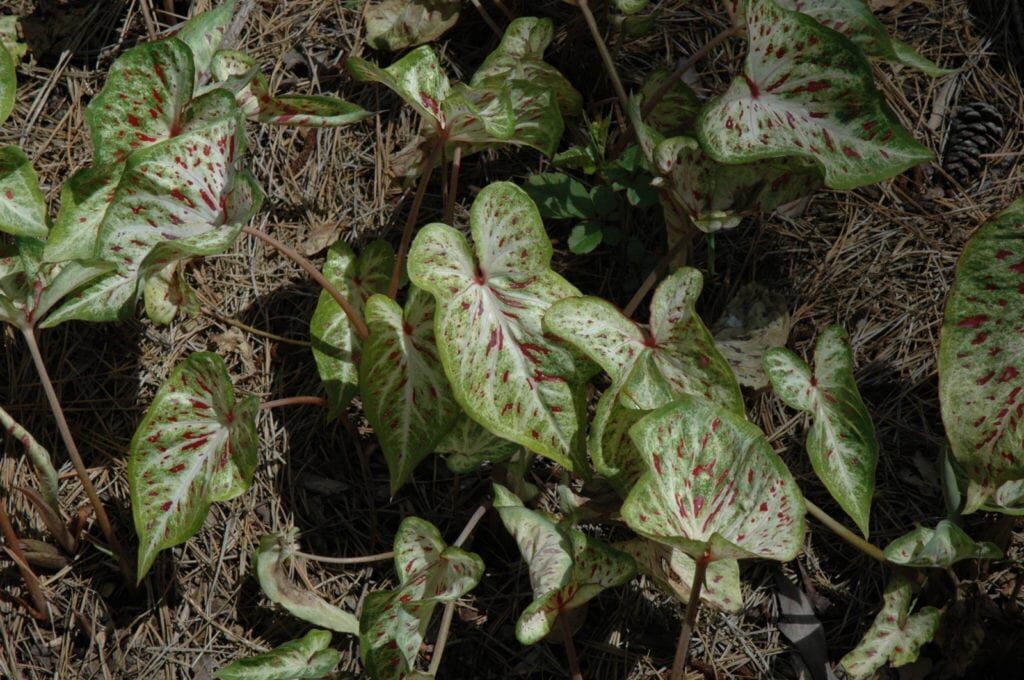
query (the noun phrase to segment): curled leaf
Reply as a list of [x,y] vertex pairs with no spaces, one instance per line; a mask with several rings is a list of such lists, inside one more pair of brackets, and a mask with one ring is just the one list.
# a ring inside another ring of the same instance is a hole
[[193,62],[197,83],[209,77],[213,56],[220,47],[234,12],[236,0],[225,0],[215,8],[194,16],[184,24],[175,37],[187,45],[193,56]]
[[[664,592],[682,603],[689,601],[697,563],[682,551],[645,538],[637,538],[613,545],[634,558],[638,571],[648,577]],[[703,602],[728,612],[740,612],[743,605],[738,561],[734,560],[721,560],[708,564],[704,583],[700,595]]]
[[375,49],[395,51],[433,41],[440,37],[457,22],[462,5],[464,0],[368,0],[364,6],[363,11],[367,43]]
[[741,287],[729,301],[722,313],[711,328],[718,349],[730,365],[740,384],[755,389],[762,389],[770,383],[763,367],[763,355],[772,348],[785,346],[789,335],[790,321],[788,306],[784,297],[756,282],[751,282]]
[[976,542],[958,526],[949,520],[941,520],[935,529],[922,526],[891,542],[885,549],[885,556],[891,562],[912,567],[948,567],[957,562],[968,559],[1001,559],[1004,553],[994,544],[989,542]]

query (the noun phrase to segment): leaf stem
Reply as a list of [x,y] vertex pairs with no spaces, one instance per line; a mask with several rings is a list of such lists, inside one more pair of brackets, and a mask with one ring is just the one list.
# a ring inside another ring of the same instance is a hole
[[34,467],[40,482],[41,496],[49,507],[59,514],[60,510],[58,500],[58,475],[53,465],[50,455],[26,429],[22,426],[6,411],[0,406],[0,425],[13,437],[21,443]]
[[263,410],[270,410],[278,407],[303,404],[309,404],[322,406],[326,407],[328,402],[325,398],[314,396],[294,396],[285,398],[263,402],[259,407]]
[[299,557],[327,564],[351,565],[382,561],[393,558],[395,553],[392,551],[365,556],[349,557],[328,557],[296,551],[294,554]]
[[501,29],[483,6],[481,5],[480,0],[470,0],[483,19],[499,39],[501,38],[503,34]]
[[577,4],[582,13],[590,31],[607,72],[612,81],[613,85],[622,107],[623,113],[629,110],[628,96],[624,88],[606,44],[601,34],[589,5],[589,0],[577,0]]
[[456,146],[452,162],[451,172],[448,195],[444,210],[443,219],[444,223],[452,226],[454,221],[454,216],[462,156],[462,146]]
[[399,284],[417,220],[422,206],[427,186],[443,150],[444,144],[443,138],[439,138],[435,144],[428,158],[403,231],[388,291],[388,296],[393,299],[397,299]]
[[887,562],[884,552],[876,546],[865,540],[838,522],[809,500],[805,498],[806,510],[835,534],[869,556],[881,562]]
[[20,541],[11,523],[5,508],[0,503],[0,525],[6,546],[18,565],[36,609],[45,616],[48,610],[47,602],[39,579],[31,569],[21,547]]
[[577,653],[573,639],[572,631],[566,613],[562,612],[557,618],[562,635],[570,671],[570,680],[582,680],[583,676],[580,667]]
[[481,504],[468,521],[453,545],[456,547],[461,547],[469,537],[479,522],[487,511],[489,506],[488,504]]
[[659,261],[643,282],[625,307],[624,312],[625,316],[631,317],[649,292],[655,285],[661,277],[661,272],[669,267],[670,263],[682,252],[690,247],[692,240],[682,237]]
[[364,341],[369,335],[369,331],[362,317],[359,313],[330,281],[308,260],[292,248],[275,238],[264,232],[249,226],[243,227],[243,232],[262,240],[299,266],[325,290],[329,293],[342,309],[355,329],[360,338]]
[[712,50],[730,38],[738,34],[738,30],[734,25],[718,34],[696,51],[688,58],[679,62],[674,70],[664,82],[643,104],[641,110],[641,118],[646,118],[667,94],[678,80],[684,76],[686,72],[702,59]]
[[692,588],[678,642],[671,672],[671,680],[683,680],[690,641],[700,606],[700,596],[705,580],[706,573],[710,558],[709,552],[705,552],[696,562]]

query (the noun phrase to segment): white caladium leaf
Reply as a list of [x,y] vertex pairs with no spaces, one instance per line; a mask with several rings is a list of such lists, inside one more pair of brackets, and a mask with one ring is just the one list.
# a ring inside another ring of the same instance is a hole
[[366,42],[375,49],[395,51],[433,41],[440,37],[457,22],[464,0],[369,0],[364,6],[363,10],[366,38]]
[[636,533],[682,550],[695,559],[717,560],[758,557],[786,561],[796,557],[803,543],[805,504],[794,478],[758,428],[736,414],[700,398],[685,395],[642,419],[629,430],[648,467],[648,473],[635,485],[621,508],[622,517]]
[[366,304],[366,323],[371,333],[363,346],[359,374],[364,413],[374,429],[388,464],[392,496],[409,480],[415,467],[430,454],[453,426],[461,411],[455,401],[441,365],[434,339],[434,298],[418,288],[411,288],[404,310],[395,301],[383,295],[373,295]]
[[922,526],[896,539],[885,548],[885,556],[890,562],[913,567],[948,567],[957,562],[969,559],[1001,559],[1004,553],[995,544],[988,542],[976,542],[958,526],[949,520],[941,520],[935,529]]
[[39,189],[38,178],[26,154],[16,146],[0,147],[0,231],[8,234],[39,239],[45,239],[49,231],[45,198]]
[[212,503],[236,498],[249,487],[257,462],[258,435],[255,429],[260,400],[252,396],[236,401],[233,387],[223,360],[214,353],[193,353],[175,368],[159,390],[131,442],[128,466],[128,475],[132,509],[139,542],[137,574],[140,580],[145,576],[159,551],[184,542],[201,528]]
[[[358,368],[360,364],[360,339],[345,313],[329,293],[322,290],[310,324],[313,354],[328,398],[331,413],[335,415],[344,408],[355,394],[358,384]],[[395,252],[388,242],[378,240],[367,245],[358,258],[344,241],[338,240],[328,251],[323,274],[361,315],[368,299],[373,295],[386,293],[394,265]]]
[[[684,603],[689,601],[697,563],[682,551],[645,538],[636,538],[613,546],[626,553],[634,558],[638,571],[648,577],[665,593]],[[739,567],[737,560],[721,560],[708,564],[704,583],[700,593],[702,602],[727,612],[740,612],[743,606]]]
[[341,661],[341,652],[329,648],[331,640],[331,632],[315,629],[308,632],[304,637],[284,643],[265,653],[238,660],[216,672],[214,676],[220,680],[319,680],[335,669]]
[[1023,350],[1018,330],[1021,293],[1024,287],[1024,198],[977,230],[965,246],[958,263],[954,282],[947,301],[939,350],[939,385],[943,420],[953,453],[969,480],[965,513],[973,512],[991,501],[1002,483],[1024,478],[1023,439],[1018,427],[1024,414],[1024,369],[1019,360]]
[[786,346],[791,324],[788,307],[783,296],[754,281],[741,287],[729,301],[722,313],[711,327],[717,348],[730,365],[740,384],[755,389],[761,389],[768,386],[769,381],[763,367],[763,356],[770,348]]
[[523,190],[511,183],[493,183],[481,191],[469,211],[474,247],[473,251],[459,231],[439,223],[421,228],[409,253],[409,276],[414,284],[434,294],[439,305],[434,324],[440,355],[457,401],[472,418],[497,435],[520,444],[571,469],[578,456],[583,387],[588,376],[570,351],[544,334],[541,324],[543,314],[556,300],[579,295],[579,291],[550,269],[552,248],[535,204]]
[[218,51],[230,24],[235,8],[236,0],[225,0],[215,8],[197,15],[188,20],[174,37],[186,44],[192,53],[197,84],[209,77],[214,54]]
[[7,120],[14,108],[17,90],[16,69],[15,59],[5,44],[0,44],[0,125]]
[[436,448],[437,452],[445,455],[446,463],[449,469],[456,474],[465,474],[471,472],[486,463],[495,463],[507,460],[522,448],[519,445],[494,435],[464,413],[458,419]]
[[781,7],[775,0],[746,0],[749,46],[743,74],[735,79],[727,91],[706,106],[697,124],[701,146],[716,160],[726,163],[744,163],[785,156],[798,157],[818,164],[828,187],[846,190],[886,179],[933,158],[933,154],[903,129],[874,86],[870,66],[859,50],[844,37],[805,15]]
[[44,259],[50,263],[91,257],[95,251],[99,228],[119,185],[126,164],[119,163],[110,166],[96,167],[89,166],[78,171],[69,178],[62,187],[59,213],[46,241]]
[[478,555],[446,544],[435,526],[417,517],[403,519],[395,538],[395,569],[401,584],[397,589],[371,594],[364,603],[360,624],[360,651],[367,673],[376,680],[405,677],[412,671],[435,605],[440,602],[454,602],[476,586],[484,572],[484,564]]
[[846,331],[841,326],[829,326],[819,337],[816,343],[813,372],[803,360],[787,348],[770,349],[764,356],[765,370],[778,396],[788,405],[812,415],[813,422],[807,437],[806,448],[815,472],[840,506],[855,522],[863,535],[867,538],[879,451],[873,423],[859,392],[853,374],[853,354]]
[[262,537],[258,548],[252,558],[254,572],[265,595],[273,602],[280,605],[295,617],[337,632],[353,634],[358,633],[358,621],[355,616],[327,602],[317,594],[296,585],[290,577],[293,564],[303,569],[303,564],[296,555],[299,547],[296,541],[298,530],[292,529],[280,534],[270,534]]
[[914,614],[910,613],[912,594],[911,583],[904,578],[897,576],[892,579],[886,588],[883,607],[858,646],[841,659],[841,665],[853,680],[866,680],[888,662],[895,668],[914,662],[918,658],[921,647],[931,641],[939,627],[942,611],[933,607],[924,607]]
[[561,527],[544,515],[524,507],[519,498],[500,485],[495,484],[495,507],[508,531],[513,535],[529,568],[531,584],[535,598],[518,619],[516,627],[516,638],[525,645],[537,643],[550,632],[558,616],[581,606],[605,589],[622,585],[635,574],[635,564],[631,557],[571,527]]
[[434,50],[428,46],[422,46],[412,51],[388,67],[383,69],[368,61],[353,56],[347,60],[346,67],[356,80],[379,82],[397,94],[410,106],[438,130],[444,129],[445,125],[440,103],[448,96],[451,85]]

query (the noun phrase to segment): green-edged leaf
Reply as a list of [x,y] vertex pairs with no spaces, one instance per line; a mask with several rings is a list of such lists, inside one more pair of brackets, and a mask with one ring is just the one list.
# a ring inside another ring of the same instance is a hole
[[451,144],[464,144],[471,148],[475,145],[499,144],[508,141],[514,135],[516,120],[509,88],[496,89],[472,88],[460,83],[453,86],[448,95],[441,103],[442,116]]
[[48,233],[47,212],[45,199],[39,188],[37,175],[27,155],[19,148],[15,146],[0,147],[0,231],[16,236],[45,239]]
[[638,534],[680,549],[695,559],[738,559],[756,557],[787,561],[796,557],[803,542],[805,503],[793,477],[759,429],[738,415],[700,398],[686,395],[640,420],[629,431],[649,470],[635,486],[621,508],[622,517]]
[[91,257],[96,249],[96,243],[101,223],[115,194],[125,167],[123,163],[113,165],[101,167],[86,167],[73,174],[65,183],[62,189],[58,215],[47,239],[43,258],[50,263]]
[[[515,122],[515,127],[512,135],[506,143],[531,147],[548,156],[552,156],[556,151],[564,130],[564,122],[560,113],[555,96],[551,90],[525,80],[518,80],[510,82],[509,87]],[[480,150],[472,147],[471,151]]]
[[389,468],[392,496],[409,480],[415,467],[435,450],[436,446],[453,426],[460,413],[440,363],[434,338],[434,298],[425,292],[413,287],[403,310],[395,301],[383,295],[373,295],[366,304],[366,322],[371,332],[363,347],[359,375],[364,412],[376,433]]
[[47,267],[47,276],[42,288],[41,295],[35,298],[35,304],[28,307],[31,311],[29,320],[37,323],[45,318],[49,311],[63,299],[77,290],[113,270],[115,265],[98,260],[75,260],[63,264]]
[[203,80],[209,76],[213,57],[219,48],[233,16],[236,0],[224,0],[218,7],[195,16],[188,20],[175,36],[191,49],[197,82]]
[[5,15],[0,18],[0,42],[16,63],[25,57],[28,48],[28,44],[19,40],[19,29],[20,17],[16,15]]
[[853,354],[846,331],[840,326],[829,326],[819,337],[816,344],[813,375],[807,364],[790,350],[782,348],[771,349],[764,355],[764,367],[775,391],[787,405],[813,415],[813,423],[807,437],[806,448],[815,472],[840,506],[855,522],[863,535],[867,538],[879,450],[872,421],[858,390],[853,373]]
[[[689,601],[697,563],[682,551],[645,538],[635,538],[613,546],[634,558],[638,571],[648,577],[665,593],[684,603]],[[743,605],[738,561],[734,560],[721,560],[708,564],[704,586],[701,591],[701,601],[728,612],[740,612]]]
[[578,290],[550,269],[552,249],[536,206],[524,191],[510,183],[494,183],[482,190],[471,207],[470,216],[474,247],[472,251],[461,233],[443,224],[431,224],[420,230],[409,254],[409,275],[414,284],[434,294],[439,304],[434,326],[441,358],[457,401],[472,418],[497,435],[520,444],[571,469],[578,444],[582,386],[586,378],[572,353],[545,335],[540,325],[544,312],[557,300],[578,295]]
[[430,42],[440,37],[457,22],[463,1],[459,0],[369,0],[365,5],[363,11],[367,43],[375,49],[395,51]]
[[903,129],[873,84],[869,62],[851,41],[803,14],[784,9],[774,0],[747,0],[749,47],[743,75],[734,79],[728,91],[707,105],[698,122],[698,134],[702,146],[716,160],[727,163],[742,163],[791,155],[819,164],[827,187],[847,190],[886,179],[933,158],[933,154]]
[[885,548],[885,556],[890,562],[913,567],[948,567],[957,562],[969,559],[1001,559],[1004,553],[994,544],[989,542],[976,542],[958,526],[949,520],[941,520],[935,529],[922,526],[896,539]]
[[933,607],[925,607],[910,615],[912,595],[911,583],[902,577],[897,576],[892,579],[886,588],[883,607],[858,646],[841,659],[841,665],[853,680],[866,680],[888,662],[895,668],[916,661],[922,646],[931,641],[939,627],[942,611]]
[[761,389],[768,386],[769,381],[763,367],[763,355],[771,348],[785,346],[790,331],[790,316],[784,296],[755,282],[743,285],[728,302],[720,317],[716,320],[711,329],[718,349],[730,365],[740,384],[755,389]]
[[465,474],[477,469],[483,464],[501,462],[510,458],[521,448],[518,444],[503,439],[491,433],[468,416],[462,414],[436,448],[437,452],[445,455],[446,464],[451,471],[457,474]]
[[1024,277],[1024,204],[1024,198],[978,229],[965,246],[957,267],[955,279],[947,301],[939,351],[939,385],[943,420],[953,453],[969,480],[965,513],[973,512],[992,501],[1002,483],[1024,478],[1024,456],[1019,425],[1024,414],[1024,368],[1019,361],[1024,349],[1018,332]]
[[238,660],[214,673],[219,680],[317,680],[324,677],[338,666],[341,660],[341,652],[329,648],[332,633],[322,630],[311,630],[302,638],[284,643],[265,653]]
[[128,469],[131,502],[136,530],[139,540],[138,579],[145,576],[159,551],[184,542],[200,529],[213,502],[230,500],[244,492],[250,485],[257,462],[258,436],[255,428],[260,400],[251,396],[236,402],[233,386],[223,361],[216,353],[193,353],[176,366],[159,390],[131,442]]
[[297,618],[340,633],[358,634],[359,625],[355,616],[327,602],[315,593],[295,585],[289,576],[291,563],[295,560],[298,547],[296,542],[297,530],[293,529],[283,534],[270,534],[262,537],[258,548],[252,558],[254,571],[265,595],[273,602],[280,605]]
[[388,67],[383,69],[363,59],[351,57],[347,60],[346,67],[357,80],[379,82],[393,91],[422,116],[439,128],[444,128],[444,121],[440,103],[448,96],[451,86],[432,47],[422,46],[409,53]]
[[[695,124],[700,113],[701,103],[692,89],[681,79],[677,79],[645,118],[644,122],[662,135],[671,136],[693,133]],[[666,81],[671,74],[663,69],[656,69],[645,78],[640,91],[640,103],[647,101],[664,86]]]
[[7,120],[13,110],[15,104],[17,89],[16,66],[15,59],[4,44],[0,44],[0,125]]
[[[330,294],[322,290],[310,324],[313,354],[330,404],[330,412],[335,415],[344,408],[355,394],[358,383],[358,368],[360,364],[360,341],[346,314]],[[358,258],[344,241],[338,240],[328,251],[323,270],[323,274],[361,315],[367,301],[373,294],[386,293],[394,265],[394,251],[386,241],[370,242]]]
[[495,484],[495,507],[508,531],[513,535],[529,568],[531,584],[535,599],[517,620],[516,637],[523,645],[535,644],[549,633],[559,615],[581,606],[605,589],[622,585],[635,574],[635,564],[630,556],[570,527],[560,527],[544,515],[524,507],[520,499],[502,486]]

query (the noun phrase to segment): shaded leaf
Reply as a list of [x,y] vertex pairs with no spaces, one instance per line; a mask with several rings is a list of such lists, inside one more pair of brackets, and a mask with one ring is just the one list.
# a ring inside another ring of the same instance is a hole
[[625,14],[633,14],[642,11],[648,4],[650,0],[613,0],[617,10]]
[[383,69],[372,63],[356,57],[349,57],[345,66],[356,80],[379,82],[400,96],[404,102],[439,129],[444,129],[444,123],[440,103],[448,96],[451,86],[433,49],[428,46],[422,46],[412,51],[388,67]]
[[13,110],[15,104],[17,91],[16,65],[14,57],[5,44],[0,44],[0,125],[7,120]]
[[[696,562],[682,551],[645,538],[635,538],[625,542],[614,544],[614,547],[634,557],[638,571],[648,577],[664,592],[682,603],[689,602],[696,566]],[[742,611],[743,605],[738,561],[734,560],[722,560],[709,563],[701,593],[701,602],[731,613]]]
[[321,630],[311,630],[302,638],[284,643],[265,653],[238,660],[217,671],[215,675],[219,680],[317,680],[324,677],[338,666],[341,660],[341,653],[329,648],[332,633]]
[[741,287],[729,301],[722,313],[711,328],[718,349],[730,365],[740,384],[755,389],[767,388],[769,381],[763,366],[763,356],[770,348],[786,346],[790,328],[790,314],[784,297],[756,282],[751,282]]
[[364,5],[363,12],[367,43],[375,49],[395,51],[433,41],[440,37],[457,22],[463,0],[370,0]]
[[0,231],[13,235],[45,239],[48,233],[47,212],[45,198],[40,190],[36,173],[26,154],[16,146],[0,147]]
[[885,556],[891,562],[912,567],[948,567],[957,562],[968,559],[1002,559],[1003,553],[995,544],[988,542],[976,542],[958,526],[949,520],[941,520],[935,529],[922,526],[896,539],[885,548]]
[[455,424],[436,447],[438,453],[445,454],[446,464],[451,471],[457,474],[465,474],[471,472],[484,464],[501,462],[513,456],[521,447],[517,444],[495,436],[464,413],[457,419]]
[[[644,122],[660,134],[669,136],[693,134],[702,103],[694,92],[681,78],[676,80],[668,91],[656,104],[649,114],[644,118]],[[655,69],[645,78],[640,90],[639,103],[641,104],[648,100],[663,87],[671,72],[661,69]]]

